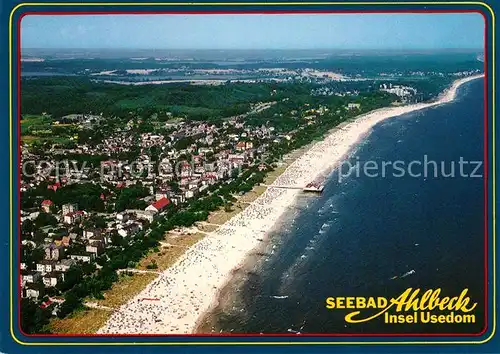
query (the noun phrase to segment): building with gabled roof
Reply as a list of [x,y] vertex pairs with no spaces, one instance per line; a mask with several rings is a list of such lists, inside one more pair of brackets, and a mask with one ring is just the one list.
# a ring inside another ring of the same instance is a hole
[[41,204],[41,207],[46,213],[50,213],[50,208],[55,204],[50,200],[43,200]]
[[157,213],[162,211],[170,204],[170,200],[167,198],[163,197],[147,207],[145,210],[147,211],[151,211]]

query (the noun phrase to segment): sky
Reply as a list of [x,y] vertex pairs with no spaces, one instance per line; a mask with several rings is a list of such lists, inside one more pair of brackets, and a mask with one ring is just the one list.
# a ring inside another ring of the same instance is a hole
[[358,49],[426,49],[471,48],[478,49],[483,47],[484,23],[483,17],[479,13],[440,14],[348,14],[214,15],[174,15],[170,14],[150,15],[31,15],[23,17],[21,25],[21,48],[120,48],[143,49]]

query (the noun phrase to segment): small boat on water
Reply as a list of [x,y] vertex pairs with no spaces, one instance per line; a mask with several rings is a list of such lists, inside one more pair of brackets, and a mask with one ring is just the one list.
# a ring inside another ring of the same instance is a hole
[[416,273],[413,269],[399,276],[394,276],[390,278],[390,280],[394,280],[400,278],[398,279],[404,278],[408,276],[412,275]]

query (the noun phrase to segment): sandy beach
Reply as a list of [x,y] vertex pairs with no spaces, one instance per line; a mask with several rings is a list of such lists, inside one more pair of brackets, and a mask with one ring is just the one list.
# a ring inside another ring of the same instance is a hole
[[[171,267],[164,271],[140,293],[113,313],[103,327],[98,330],[97,334],[184,334],[193,333],[201,317],[216,303],[218,292],[224,287],[234,270],[243,264],[247,256],[265,240],[268,233],[286,211],[291,206],[307,184],[332,172],[359,141],[370,132],[374,126],[385,119],[450,102],[456,97],[457,90],[460,85],[483,76],[477,75],[457,80],[433,102],[383,108],[365,114],[332,130],[323,140],[315,144],[287,168],[262,195],[248,207],[194,245]],[[295,187],[289,189],[281,187]]]

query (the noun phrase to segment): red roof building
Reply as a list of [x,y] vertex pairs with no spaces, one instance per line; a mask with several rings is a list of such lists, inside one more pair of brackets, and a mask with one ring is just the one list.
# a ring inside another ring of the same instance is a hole
[[47,189],[52,189],[53,191],[57,191],[57,189],[61,187],[61,186],[60,182],[58,182],[52,185],[48,185]]
[[239,142],[238,142],[236,146],[236,149],[240,151],[244,150],[246,145],[245,142],[241,142],[243,141]]
[[150,211],[159,212],[163,210],[166,206],[170,204],[170,200],[167,198],[163,197],[146,208],[146,210]]
[[51,305],[53,303],[50,299],[48,300],[47,301],[42,303],[40,306],[40,308],[44,309]]
[[51,213],[50,212],[51,207],[55,204],[50,200],[43,200],[41,204],[41,208],[47,213]]

